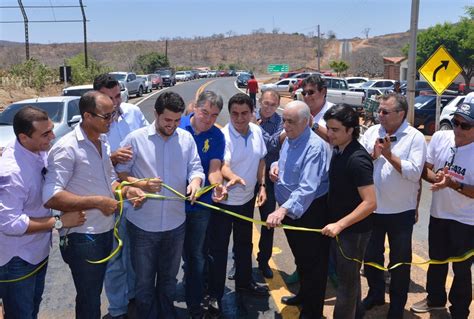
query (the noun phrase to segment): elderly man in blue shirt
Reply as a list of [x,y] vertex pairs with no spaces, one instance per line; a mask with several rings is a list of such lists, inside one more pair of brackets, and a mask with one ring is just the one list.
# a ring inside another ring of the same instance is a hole
[[[138,318],[176,318],[176,312],[173,305],[176,287],[176,279],[182,254],[185,232],[185,203],[180,200],[147,200],[141,208],[127,213],[128,227],[131,243],[131,257],[136,276],[136,302]],[[117,165],[116,169],[121,179],[131,182],[136,182],[137,186],[150,193],[162,192],[162,195],[175,197],[174,193],[166,189],[161,192],[161,182],[165,183],[181,193],[187,193],[190,199],[194,200],[195,195],[202,185],[205,179],[196,145],[190,133],[178,127],[182,115],[185,109],[184,101],[176,92],[165,92],[158,97],[155,104],[155,122],[148,126],[137,130],[129,134],[122,143],[122,146],[131,146],[132,158],[126,163]],[[136,181],[147,177],[145,181]]]
[[[278,162],[273,163],[270,172],[270,178],[275,182],[275,193],[279,208],[269,215],[267,219],[267,227],[277,227],[283,224],[311,228],[321,228],[327,224],[327,194],[328,190],[327,155],[327,148],[324,141],[310,130],[311,115],[309,107],[303,102],[298,101],[288,103],[283,113],[283,123],[287,138],[283,144]],[[320,318],[323,312],[328,266],[328,257],[329,243],[328,239],[315,232],[285,230],[289,245],[292,251],[300,278],[300,289],[298,295],[291,297],[283,297],[281,302],[291,305],[301,304],[302,306],[300,318]]]

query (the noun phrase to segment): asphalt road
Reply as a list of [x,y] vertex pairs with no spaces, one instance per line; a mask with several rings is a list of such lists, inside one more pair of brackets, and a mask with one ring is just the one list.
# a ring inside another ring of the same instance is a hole
[[[281,305],[280,297],[292,292],[296,292],[298,288],[297,284],[291,285],[286,285],[284,279],[295,270],[294,260],[287,244],[286,239],[282,230],[276,229],[275,234],[274,250],[270,265],[274,270],[275,275],[274,279],[266,281],[271,290],[271,296],[267,298],[244,296],[240,296],[235,293],[233,281],[227,281],[223,307],[226,318],[296,318],[298,314],[298,308]],[[61,258],[58,247],[58,237],[56,232],[53,237],[53,242],[46,280],[46,285],[41,306],[39,318],[43,319],[74,318],[74,305],[75,291],[69,269]],[[196,80],[180,84],[174,87],[151,93],[139,99],[132,99],[129,103],[137,103],[149,121],[153,121],[153,108],[156,97],[164,91],[171,90],[180,94],[187,104],[195,99],[196,92],[200,92],[204,89],[214,90],[224,97],[224,107],[218,119],[219,124],[224,125],[228,120],[227,102],[230,97],[239,91],[233,84],[235,78],[217,78]],[[426,183],[424,183],[420,209],[420,218],[414,229],[413,241],[414,245],[414,261],[426,260],[427,256],[427,228],[429,217],[429,207],[431,199],[431,193]],[[448,318],[448,314],[442,311],[437,313],[418,315],[408,312],[409,306],[425,297],[424,290],[427,266],[412,266],[412,280],[409,297],[406,308],[405,318]],[[186,318],[187,313],[184,301],[184,292],[182,280],[182,272],[180,272],[176,305],[180,318]],[[335,300],[335,292],[332,285],[328,283],[324,315],[331,319]],[[375,308],[366,314],[366,318],[384,318],[388,309],[388,305]],[[104,292],[102,298],[102,312],[104,316],[107,312],[107,301]],[[254,243],[258,243],[259,227],[254,227]],[[256,269],[254,268],[255,279],[260,282],[265,282]],[[366,279],[362,277],[363,297],[367,291]],[[254,244],[254,257],[258,248]],[[257,210],[254,218],[260,217]],[[228,269],[233,259],[229,258]],[[452,279],[448,278],[448,287]],[[472,304],[470,313],[474,313]]]

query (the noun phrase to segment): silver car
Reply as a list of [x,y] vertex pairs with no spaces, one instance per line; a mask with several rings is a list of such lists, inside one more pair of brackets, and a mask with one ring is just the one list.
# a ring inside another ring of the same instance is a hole
[[26,106],[34,106],[44,110],[48,113],[49,118],[54,122],[54,128],[53,130],[56,137],[53,143],[66,134],[71,131],[74,127],[81,119],[79,109],[79,96],[59,96],[55,97],[47,97],[23,100],[9,105],[0,115],[0,156],[6,146],[16,138],[13,129],[13,119],[15,114],[22,108]]

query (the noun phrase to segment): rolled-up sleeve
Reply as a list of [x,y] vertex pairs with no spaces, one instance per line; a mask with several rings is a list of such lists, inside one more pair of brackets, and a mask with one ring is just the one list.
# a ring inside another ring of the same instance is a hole
[[119,163],[115,166],[115,170],[117,173],[130,172],[136,160],[138,152],[137,146],[136,139],[132,139],[130,134],[125,137],[125,139],[120,143],[121,147],[130,146],[131,148],[132,154],[132,158],[128,161],[123,163]]
[[190,149],[189,152],[189,159],[187,167],[188,173],[188,180],[189,184],[194,178],[201,178],[201,186],[203,186],[204,185],[205,177],[202,165],[200,159],[196,144],[192,138],[191,136],[189,141],[188,139],[188,144]]
[[67,147],[58,147],[51,150],[48,156],[48,171],[45,177],[45,181],[42,194],[43,203],[45,203],[57,193],[65,189],[74,172],[74,167],[75,157],[74,152]]
[[310,149],[307,154],[304,164],[302,168],[298,187],[291,193],[288,199],[281,206],[288,209],[288,216],[293,219],[299,219],[304,214],[311,204],[314,199],[316,191],[322,180],[323,174],[325,173],[326,163],[326,155],[318,149]]
[[2,176],[0,186],[0,233],[11,236],[20,236],[24,235],[28,227],[30,219],[24,211],[23,203],[25,202],[28,195],[25,191],[25,187],[20,187],[16,183],[14,176]]
[[421,176],[424,165],[426,160],[427,150],[426,143],[422,134],[415,134],[413,140],[407,159],[401,159],[401,165],[402,177],[407,179],[413,182],[418,182]]

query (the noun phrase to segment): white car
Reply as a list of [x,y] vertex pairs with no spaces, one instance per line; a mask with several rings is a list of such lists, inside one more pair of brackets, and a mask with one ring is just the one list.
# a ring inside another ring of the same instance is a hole
[[207,70],[201,70],[203,71],[199,71],[198,76],[199,74],[199,78],[207,78],[208,76],[209,75]]
[[8,106],[0,115],[0,157],[6,145],[16,138],[13,129],[13,119],[16,113],[22,108],[26,106],[34,106],[44,110],[48,113],[49,118],[54,122],[54,127],[53,131],[56,137],[53,143],[61,137],[71,131],[81,118],[79,110],[79,96],[58,96],[54,97],[46,97],[23,100],[14,103]]
[[152,91],[153,87],[151,76],[152,75],[137,75],[137,78],[141,78],[144,79],[145,82],[144,93],[148,93]]
[[439,129],[442,130],[451,130],[453,129],[451,121],[453,117],[452,113],[456,112],[457,107],[461,105],[464,101],[465,97],[463,94],[462,96],[458,96],[456,97],[447,104],[443,109],[440,116],[440,125]]
[[187,81],[188,76],[185,71],[178,71],[175,73],[176,81]]
[[[89,84],[87,85],[71,86],[64,89],[63,90],[62,95],[65,96],[81,96],[87,92],[93,90],[93,84]],[[127,102],[129,101],[129,97],[128,90],[125,85],[124,82],[120,81],[119,82],[121,90],[121,96],[122,102],[128,103]]]
[[261,88],[261,92],[264,92],[265,90],[272,89],[276,90],[278,92],[290,92],[290,86],[292,86],[298,82],[298,78],[287,78],[278,81],[274,83],[266,84],[262,85]]
[[358,88],[364,83],[368,81],[369,79],[365,77],[345,77],[346,80],[348,84],[349,88]]

